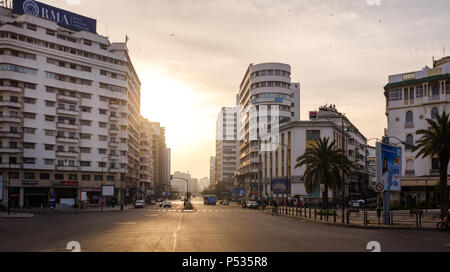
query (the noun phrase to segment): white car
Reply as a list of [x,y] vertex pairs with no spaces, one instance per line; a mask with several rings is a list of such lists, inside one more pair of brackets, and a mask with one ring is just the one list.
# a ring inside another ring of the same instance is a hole
[[172,208],[172,205],[170,201],[165,201],[163,204],[163,208]]
[[136,208],[145,208],[145,204],[144,200],[136,200],[134,206]]
[[363,204],[364,206],[365,201],[363,200],[358,200],[354,201],[351,201],[351,207],[356,208],[358,208],[362,206]]

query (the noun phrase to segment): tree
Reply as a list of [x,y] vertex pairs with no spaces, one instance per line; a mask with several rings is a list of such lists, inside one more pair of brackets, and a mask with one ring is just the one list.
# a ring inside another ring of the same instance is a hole
[[328,210],[328,190],[331,189],[335,192],[343,187],[344,182],[342,179],[341,168],[342,170],[342,161],[344,162],[343,167],[344,174],[347,175],[350,171],[352,163],[347,157],[342,149],[337,149],[335,140],[330,143],[330,138],[319,139],[311,148],[307,148],[304,154],[298,158],[295,168],[299,168],[306,165],[306,169],[304,175],[305,186],[309,193],[311,193],[322,184],[324,185],[323,202],[323,207]]
[[443,216],[448,213],[449,205],[449,201],[447,179],[447,171],[450,158],[450,116],[444,111],[442,115],[436,114],[436,121],[430,119],[426,119],[430,127],[426,130],[419,130],[415,133],[422,136],[416,143],[414,151],[418,151],[416,158],[422,157],[422,159],[427,157],[432,158],[438,158],[440,163],[440,181],[439,185],[440,191],[440,199],[441,215]]

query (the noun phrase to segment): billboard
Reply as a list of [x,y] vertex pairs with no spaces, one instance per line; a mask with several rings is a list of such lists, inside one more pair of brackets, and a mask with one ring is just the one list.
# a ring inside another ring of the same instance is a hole
[[90,18],[80,15],[48,5],[32,0],[13,0],[13,12],[17,14],[28,14],[34,16],[39,17],[56,22],[59,26],[67,28],[76,31],[80,31],[84,30],[92,33],[96,33],[96,27],[97,23],[95,19]]
[[271,189],[274,194],[289,194],[289,192],[290,190],[288,181],[285,179],[275,179],[277,180],[272,180],[271,185]]
[[114,191],[115,187],[113,186],[109,186],[106,185],[102,186],[102,196],[114,196]]
[[382,143],[377,143],[377,176],[382,178],[378,182],[383,184],[385,191],[401,191],[402,152],[402,148],[397,147],[389,145]]

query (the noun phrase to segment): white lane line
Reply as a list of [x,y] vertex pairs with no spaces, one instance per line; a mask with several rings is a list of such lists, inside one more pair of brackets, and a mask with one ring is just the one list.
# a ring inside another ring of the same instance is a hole
[[181,228],[181,226],[182,214],[180,214],[179,220],[177,228],[174,232],[173,235],[174,239],[172,252],[175,252],[177,243],[177,233]]
[[115,224],[122,225],[132,225],[137,223],[135,222],[119,222]]

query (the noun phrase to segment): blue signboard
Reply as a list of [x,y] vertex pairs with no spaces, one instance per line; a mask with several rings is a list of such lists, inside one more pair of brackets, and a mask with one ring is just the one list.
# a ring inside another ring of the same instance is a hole
[[288,181],[285,179],[279,179],[275,180],[272,180],[271,185],[271,189],[274,194],[289,194],[289,192],[290,190]]
[[385,144],[377,144],[378,153],[377,157],[380,156],[379,164],[378,168],[380,172],[381,182],[383,183],[385,191],[401,191],[401,180],[402,158],[402,150],[401,148]]
[[75,31],[79,31],[84,30],[92,33],[96,33],[96,26],[97,24],[95,19],[90,18],[51,6],[32,0],[13,0],[13,12],[17,14],[27,14],[42,18],[56,22],[59,26],[67,28]]

